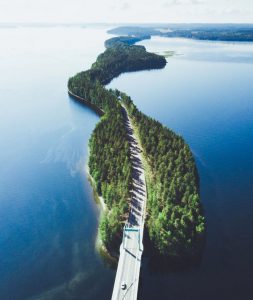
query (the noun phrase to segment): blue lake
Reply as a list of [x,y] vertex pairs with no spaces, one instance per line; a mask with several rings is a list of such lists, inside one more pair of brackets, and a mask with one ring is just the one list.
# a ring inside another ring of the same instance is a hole
[[82,69],[87,69],[103,49],[103,42],[107,36],[104,28],[80,28],[76,27],[34,28],[17,27],[12,29],[0,28],[1,45],[0,54],[1,78],[0,99],[1,103],[0,118],[1,129],[0,142],[0,272],[0,299],[7,300],[40,299],[103,299],[105,294],[109,297],[114,279],[114,271],[107,267],[95,249],[95,243],[99,213],[85,170],[88,154],[88,141],[91,133],[99,119],[92,110],[72,101],[67,95],[67,82],[69,77]]
[[168,57],[166,68],[162,70],[141,72],[123,75],[113,81],[110,86],[126,92],[143,112],[157,119],[184,137],[189,144],[195,156],[200,174],[201,188],[201,197],[207,220],[207,239],[202,259],[198,267],[179,272],[156,273],[149,265],[143,265],[141,299],[154,299],[156,295],[160,295],[158,299],[252,299],[253,265],[253,257],[252,253],[253,245],[253,161],[252,157],[253,149],[253,45],[245,43],[240,44],[232,43],[194,41],[183,39],[174,39],[154,38],[150,41],[141,42],[151,52],[163,53],[167,51],[174,51],[174,56]]
[[[31,27],[0,28],[1,47],[0,52],[1,81],[0,90],[0,251],[0,299],[9,300],[38,299],[48,300],[69,299],[110,299],[115,275],[115,271],[102,259],[95,248],[95,243],[99,213],[85,170],[88,157],[88,139],[99,119],[92,110],[69,99],[66,90],[68,77],[89,67],[103,49],[103,41],[107,39],[106,28],[98,27],[57,27]],[[183,136],[190,145],[197,161],[201,180],[201,196],[207,219],[207,239],[202,259],[198,266],[182,271],[157,272],[144,258],[139,299],[252,299],[253,265],[253,186],[252,182],[253,174],[253,45],[246,44],[203,42],[180,39],[154,38],[141,43],[154,52],[175,51],[174,56],[167,58],[167,67],[162,70],[125,74],[114,80],[110,85],[128,93],[143,112],[157,119]]]

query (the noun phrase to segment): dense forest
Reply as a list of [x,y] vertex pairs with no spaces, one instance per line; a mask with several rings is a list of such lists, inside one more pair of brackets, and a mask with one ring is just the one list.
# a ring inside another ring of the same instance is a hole
[[152,37],[149,35],[140,35],[138,36],[124,36],[114,37],[105,41],[105,47],[107,48],[115,46],[116,44],[123,43],[129,45],[134,45],[136,43],[141,41],[145,39],[149,39]]
[[96,61],[92,66],[90,70],[80,73],[73,77],[69,81],[69,88],[73,93],[77,94],[82,97],[86,98],[93,95],[87,95],[87,92],[89,92],[92,85],[97,81],[103,85],[107,84],[114,78],[125,72],[129,72],[142,70],[157,69],[163,68],[166,64],[166,59],[162,56],[147,52],[144,46],[129,45],[125,42],[117,42],[112,46],[106,49],[105,52],[99,55]]
[[89,167],[90,173],[95,183],[97,193],[103,197],[108,209],[101,220],[100,227],[100,234],[103,242],[108,250],[117,249],[120,245],[122,233],[122,228],[127,217],[130,198],[130,193],[132,181],[131,174],[130,150],[127,140],[127,133],[124,124],[124,120],[121,109],[121,106],[110,91],[105,90],[102,86],[97,83],[95,89],[93,89],[93,96],[98,98],[100,102],[105,102],[107,106],[103,106],[105,113],[93,132],[89,142],[90,153],[89,158]]
[[205,224],[199,196],[199,181],[198,174],[193,156],[189,147],[183,139],[157,121],[145,115],[139,111],[127,95],[121,93],[120,98],[126,107],[131,118],[137,130],[143,151],[148,167],[148,171],[146,171],[148,194],[146,227],[148,228],[149,237],[153,244],[160,254],[172,256],[186,256],[193,255],[198,251],[203,239]]
[[204,228],[204,219],[199,199],[198,176],[193,156],[188,146],[183,139],[167,128],[163,127],[160,123],[146,116],[139,111],[128,96],[118,91],[108,90],[103,86],[121,73],[126,72],[146,69],[163,68],[167,62],[164,57],[146,51],[143,46],[131,45],[135,41],[130,37],[119,37],[106,41],[107,48],[104,53],[100,54],[95,62],[89,70],[80,73],[69,79],[68,85],[69,91],[102,109],[104,113],[91,136],[89,144],[90,149],[89,164],[90,173],[95,182],[96,190],[104,199],[108,209],[104,214],[100,222],[99,230],[101,238],[105,246],[111,252],[117,250],[121,241],[122,228],[127,218],[131,196],[132,180],[132,170],[129,145],[123,116],[121,102],[125,105],[137,129],[148,167],[147,177],[148,193],[147,209],[148,213],[146,224],[150,239],[158,253],[168,256],[180,256],[191,255],[196,252],[196,246],[203,236]]
[[79,73],[68,80],[68,90],[75,95],[84,99],[104,111],[104,113],[100,121],[97,125],[90,139],[89,146],[90,150],[89,161],[89,171],[95,183],[97,193],[103,197],[108,209],[103,215],[99,228],[101,239],[108,250],[113,250],[118,249],[121,241],[122,229],[128,216],[128,213],[132,180],[129,144],[127,140],[122,108],[114,91],[105,89],[104,84],[108,83],[115,77],[124,72],[131,71],[164,67],[166,63],[165,57],[146,52],[144,46],[129,45],[128,41],[124,38],[105,50],[105,52],[99,55],[96,61],[89,70]]

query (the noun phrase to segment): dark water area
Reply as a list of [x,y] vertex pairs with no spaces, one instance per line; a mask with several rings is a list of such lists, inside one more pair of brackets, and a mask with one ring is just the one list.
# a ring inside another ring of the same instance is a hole
[[[58,27],[36,28],[17,27],[13,28],[0,28],[1,47],[0,52],[1,81],[0,88],[0,274],[0,300],[21,300],[110,299],[116,272],[99,255],[95,246],[99,214],[99,208],[95,202],[85,169],[88,157],[88,141],[91,133],[99,119],[93,111],[69,98],[66,91],[68,77],[89,67],[103,50],[103,41],[108,38],[105,28]],[[114,80],[110,85],[128,93],[143,112],[157,119],[183,136],[190,145],[197,161],[201,182],[201,196],[207,220],[207,236],[203,255],[198,265],[184,270],[162,269],[151,264],[146,257],[143,261],[140,290],[140,299],[252,299],[253,289],[253,202],[253,161],[251,156],[253,152],[253,45],[245,43],[240,44],[204,42],[176,39],[156,38],[142,43],[152,52],[175,51],[175,56],[167,58],[169,64],[162,70],[125,74]]]
[[163,70],[125,74],[113,81],[110,86],[126,92],[143,112],[157,119],[184,137],[189,144],[195,156],[200,175],[201,191],[201,197],[207,221],[207,232],[205,248],[199,264],[183,271],[168,270],[158,271],[160,267],[151,265],[148,259],[144,259],[142,273],[142,282],[139,299],[252,299],[253,285],[253,185],[252,181],[253,175],[253,87],[252,83],[253,73],[253,45],[245,43],[241,44],[192,41],[181,39],[170,39],[154,38],[150,41],[141,42],[150,51],[164,53],[168,51],[175,51],[174,56],[167,58],[167,66]]

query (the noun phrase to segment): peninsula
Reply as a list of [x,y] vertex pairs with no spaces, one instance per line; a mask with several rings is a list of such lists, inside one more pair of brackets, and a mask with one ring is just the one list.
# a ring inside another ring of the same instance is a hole
[[139,41],[150,37],[143,34],[138,36],[118,37],[110,39],[105,42],[106,49],[104,53],[100,54],[95,62],[89,70],[82,72],[69,79],[68,86],[70,96],[93,107],[102,117],[93,132],[90,141],[89,171],[95,183],[95,188],[98,194],[103,197],[107,208],[100,221],[99,234],[106,249],[112,254],[117,253],[122,239],[122,231],[129,214],[134,188],[134,165],[129,137],[129,128],[126,124],[126,120],[131,121],[133,129],[142,150],[142,157],[145,165],[147,190],[147,204],[146,227],[150,241],[157,254],[168,257],[187,257],[197,254],[205,229],[205,222],[199,196],[199,180],[194,158],[189,147],[182,138],[158,122],[139,111],[129,96],[117,90],[106,89],[105,86],[114,78],[125,72],[165,68],[166,62],[165,57],[152,53],[148,53],[143,46],[133,45]]

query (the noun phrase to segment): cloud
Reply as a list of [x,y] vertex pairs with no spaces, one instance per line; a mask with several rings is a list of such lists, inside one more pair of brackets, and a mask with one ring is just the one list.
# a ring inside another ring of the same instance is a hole
[[189,5],[200,5],[204,4],[204,1],[202,0],[170,0],[165,2],[164,2],[163,6],[165,7],[172,6],[178,6],[182,5],[180,6]]
[[149,23],[154,22],[162,23],[175,22],[179,23],[192,22],[245,22],[252,23],[253,15],[253,0],[155,0],[140,0],[136,1],[132,0],[71,0],[73,1],[65,0],[0,0],[0,22],[46,22],[75,23],[82,22],[97,23],[106,22],[113,23],[138,22]]
[[202,0],[191,0],[191,2],[190,0],[191,4],[200,5],[204,4],[204,1]]
[[120,11],[125,11],[131,9],[131,7],[130,3],[126,1],[124,2],[123,2],[120,1],[116,2],[110,5],[109,6],[111,10]]
[[131,6],[128,2],[124,2],[121,6],[122,11],[123,10],[127,10],[131,8]]

